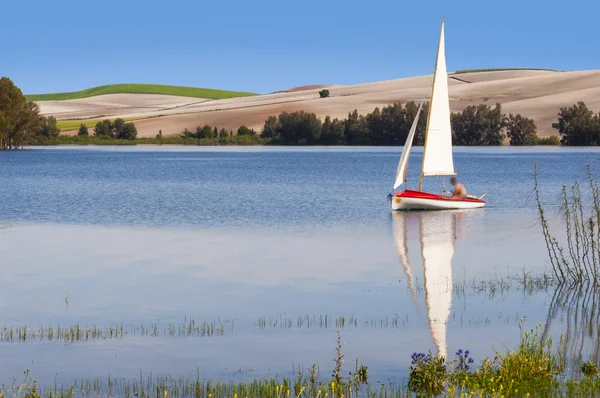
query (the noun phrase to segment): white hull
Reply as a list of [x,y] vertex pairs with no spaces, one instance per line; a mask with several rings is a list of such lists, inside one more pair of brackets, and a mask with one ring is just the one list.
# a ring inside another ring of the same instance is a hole
[[392,197],[392,210],[439,210],[462,209],[470,209],[481,208],[485,206],[485,202],[479,201],[446,200],[417,198],[396,197]]

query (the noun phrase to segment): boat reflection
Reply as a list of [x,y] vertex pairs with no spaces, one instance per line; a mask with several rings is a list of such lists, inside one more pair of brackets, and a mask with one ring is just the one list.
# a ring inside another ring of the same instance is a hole
[[413,300],[418,305],[416,292],[414,271],[408,251],[409,235],[418,232],[423,269],[423,276],[425,292],[425,300],[430,331],[439,356],[447,357],[446,328],[451,309],[452,295],[452,259],[455,249],[455,242],[462,234],[465,214],[461,211],[444,211],[442,212],[393,212],[392,217],[393,234],[401,263],[404,269]]

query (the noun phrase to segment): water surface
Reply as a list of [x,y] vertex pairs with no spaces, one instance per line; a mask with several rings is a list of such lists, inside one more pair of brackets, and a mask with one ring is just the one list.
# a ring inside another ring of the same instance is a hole
[[[318,361],[327,375],[335,353],[336,326],[281,325],[281,319],[354,317],[356,325],[345,325],[341,331],[347,365],[357,356],[377,381],[406,376],[411,352],[430,350],[452,355],[457,348],[470,349],[477,360],[519,341],[519,320],[525,317],[528,328],[541,321],[548,336],[572,333],[571,357],[597,355],[598,319],[587,316],[587,329],[567,328],[570,319],[583,319],[564,303],[583,299],[558,300],[553,289],[525,292],[515,283],[501,291],[481,283],[529,273],[536,276],[550,271],[533,203],[532,188],[533,163],[538,163],[543,201],[549,208],[555,230],[561,227],[554,207],[561,186],[585,177],[587,163],[599,171],[600,152],[594,149],[536,148],[455,148],[455,165],[459,178],[473,195],[487,191],[487,208],[468,212],[391,213],[387,200],[401,148],[199,148],[181,147],[52,148],[0,153],[0,327],[91,324],[102,327],[119,324],[133,333],[122,338],[81,342],[0,342],[0,383],[9,382],[27,367],[42,384],[111,375],[135,379],[141,372],[184,374],[199,372],[207,377],[244,378],[283,374]],[[222,336],[146,336],[132,331],[158,323],[160,329],[190,319],[231,323],[234,327]],[[418,147],[410,162],[409,187],[416,188],[421,158]],[[436,193],[444,188],[442,179],[430,179],[425,188]]]

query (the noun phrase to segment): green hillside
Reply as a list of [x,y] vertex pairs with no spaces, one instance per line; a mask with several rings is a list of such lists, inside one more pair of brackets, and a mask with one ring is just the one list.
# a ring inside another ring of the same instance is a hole
[[213,99],[220,99],[258,95],[253,93],[190,87],[146,84],[117,84],[111,85],[100,86],[76,92],[41,94],[34,94],[26,95],[27,99],[31,101],[41,101],[64,100],[87,98],[107,94],[120,94],[124,93],[131,94],[158,94]]

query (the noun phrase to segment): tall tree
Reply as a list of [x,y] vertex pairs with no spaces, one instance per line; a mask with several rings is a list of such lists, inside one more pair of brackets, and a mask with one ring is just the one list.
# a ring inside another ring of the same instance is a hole
[[274,143],[279,141],[279,135],[278,130],[279,132],[280,125],[278,117],[274,116],[269,116],[264,125],[261,134],[261,138],[268,139],[272,140]]
[[97,122],[95,127],[94,128],[94,135],[100,137],[105,137],[112,138],[113,136],[113,126],[110,120],[108,119],[101,121]]
[[19,88],[7,77],[2,77],[0,80],[0,150],[14,149],[18,149],[30,143],[40,126],[41,122],[39,115],[39,109],[35,103],[27,101]]
[[57,122],[56,118],[52,116],[48,117],[43,117],[43,115],[40,119],[40,124],[38,132],[37,130],[37,135],[43,136],[49,139],[53,139],[57,138],[60,134],[60,130],[57,126]]
[[451,120],[453,135],[453,143],[456,145],[475,146],[498,145],[502,145],[504,138],[503,130],[505,117],[502,113],[501,103],[497,103],[494,109],[484,103],[478,106],[468,106],[462,112],[452,113]]
[[205,138],[213,138],[213,128],[208,125],[204,125],[203,127],[197,126],[196,131],[196,138],[202,139]]
[[513,115],[511,112],[505,122],[507,135],[510,139],[510,145],[516,146],[533,145],[537,136],[537,130],[534,120],[524,117],[519,114]]
[[369,127],[366,119],[363,115],[359,115],[356,109],[354,111],[349,113],[348,117],[345,121],[345,129],[344,133],[345,139],[347,145],[369,145]]
[[315,114],[301,111],[291,113],[283,112],[279,117],[279,124],[278,131],[279,143],[285,145],[314,145],[318,143],[320,139],[322,126],[322,122]]
[[130,122],[129,123],[125,123],[121,126],[119,131],[116,136],[116,138],[120,139],[133,140],[137,137],[137,129],[134,123]]
[[344,122],[337,119],[332,119],[327,115],[322,125],[322,129],[320,143],[324,145],[344,145]]
[[561,107],[558,116],[558,121],[552,124],[553,128],[558,130],[561,137],[561,144],[573,146],[581,146],[600,145],[600,114],[594,115],[593,111],[588,109],[584,102],[580,102],[569,107]]

